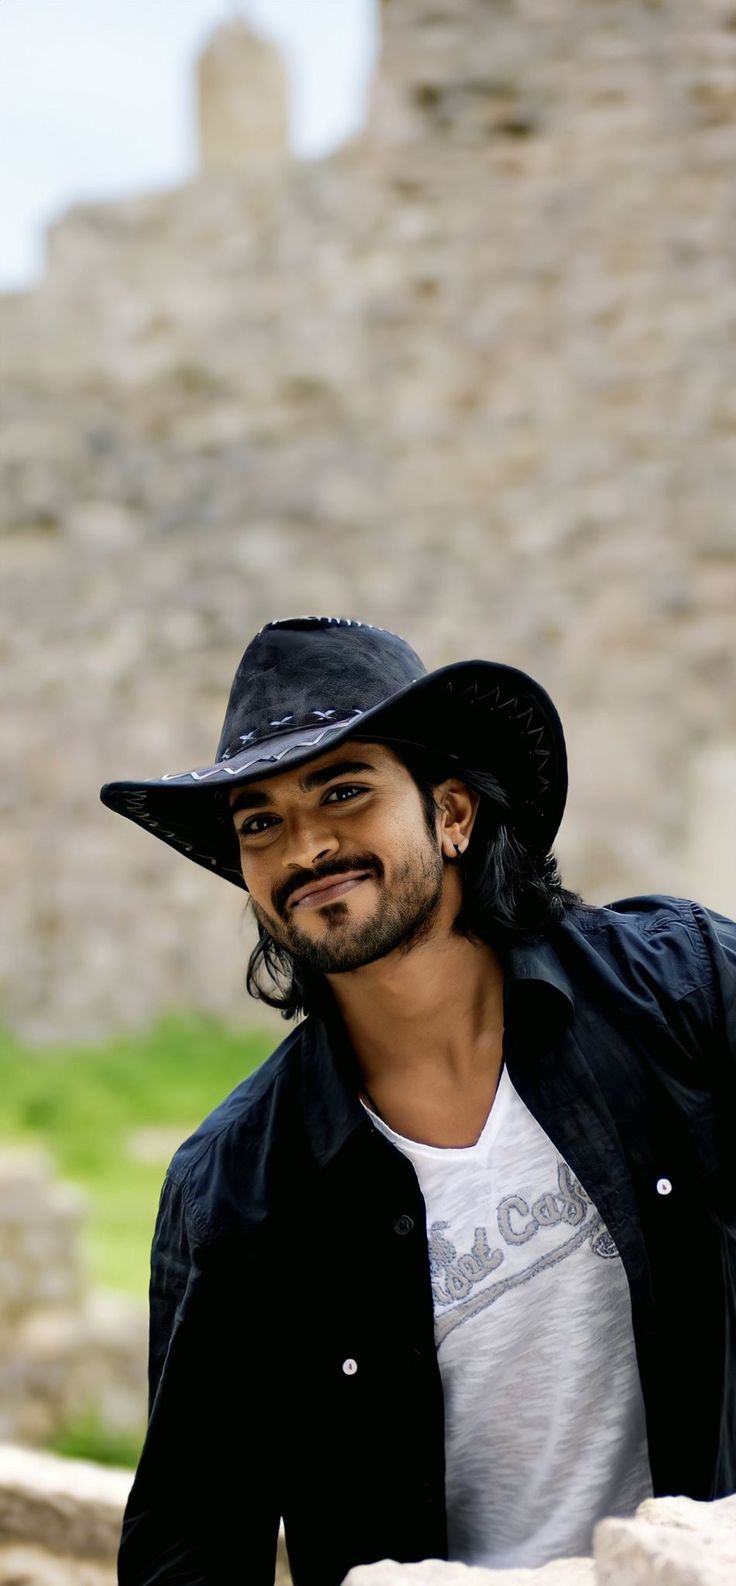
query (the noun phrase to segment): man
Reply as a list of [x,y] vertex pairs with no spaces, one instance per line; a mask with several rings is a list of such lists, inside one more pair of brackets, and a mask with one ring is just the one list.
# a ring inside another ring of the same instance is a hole
[[306,617],[268,622],[248,645],[234,679],[215,761],[196,770],[104,786],[102,801],[249,893],[258,928],[247,989],[299,1022],[263,1065],[228,1096],[174,1153],[162,1190],[152,1250],[148,1429],[125,1514],[118,1564],[120,1586],[272,1586],[280,1516],[295,1586],[336,1586],[356,1563],[444,1557],[492,1567],[529,1566],[590,1551],[593,1525],[603,1514],[628,1514],[651,1492],[714,1498],[736,1487],[736,1188],[731,1124],[736,1088],[736,923],[690,900],[649,894],[595,908],[562,887],[551,848],[565,805],[567,777],[563,727],[547,692],[521,670],[483,660],[458,662],[430,673],[400,636],[349,619]]

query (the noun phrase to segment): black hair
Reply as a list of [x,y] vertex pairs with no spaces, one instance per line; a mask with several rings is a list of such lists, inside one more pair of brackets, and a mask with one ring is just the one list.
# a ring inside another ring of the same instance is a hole
[[[392,740],[389,746],[411,775],[419,791],[427,832],[436,841],[436,818],[441,809],[435,798],[435,787],[452,776],[480,794],[468,847],[459,861],[463,882],[462,906],[453,924],[453,932],[477,943],[486,943],[500,950],[517,936],[549,932],[573,907],[592,908],[580,895],[563,887],[554,854],[528,845],[514,828],[511,795],[493,773],[466,766],[432,751]],[[325,979],[276,942],[258,920],[258,941],[247,964],[246,989],[251,996],[280,1010],[284,1019],[295,1019],[324,1005]],[[259,984],[257,975],[264,967],[272,983],[270,987]]]

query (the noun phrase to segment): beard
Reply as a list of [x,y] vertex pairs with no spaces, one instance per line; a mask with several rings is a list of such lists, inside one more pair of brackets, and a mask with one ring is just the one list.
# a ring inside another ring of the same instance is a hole
[[302,930],[293,922],[293,909],[286,923],[270,914],[251,898],[253,911],[259,924],[275,942],[308,970],[321,974],[336,974],[357,969],[396,951],[407,953],[430,935],[442,903],[444,883],[444,866],[441,853],[428,842],[425,848],[414,853],[397,867],[394,882],[389,890],[383,882],[383,869],[373,857],[356,861],[350,868],[367,871],[378,891],[378,903],[370,918],[352,917],[348,896],[320,906],[320,934]]

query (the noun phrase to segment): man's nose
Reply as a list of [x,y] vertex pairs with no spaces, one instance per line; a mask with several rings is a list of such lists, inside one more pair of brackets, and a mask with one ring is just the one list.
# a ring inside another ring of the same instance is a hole
[[287,872],[296,868],[309,870],[329,859],[330,854],[336,853],[338,848],[337,838],[330,832],[323,819],[318,816],[310,816],[293,823],[288,835],[283,861],[284,867]]

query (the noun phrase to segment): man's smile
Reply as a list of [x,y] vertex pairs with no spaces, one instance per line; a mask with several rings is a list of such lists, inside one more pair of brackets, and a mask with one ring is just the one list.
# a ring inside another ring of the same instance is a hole
[[291,907],[295,910],[301,907],[316,907],[340,897],[351,891],[365,880],[371,878],[366,875],[360,875],[338,880],[331,884],[323,884],[314,887],[295,902]]

